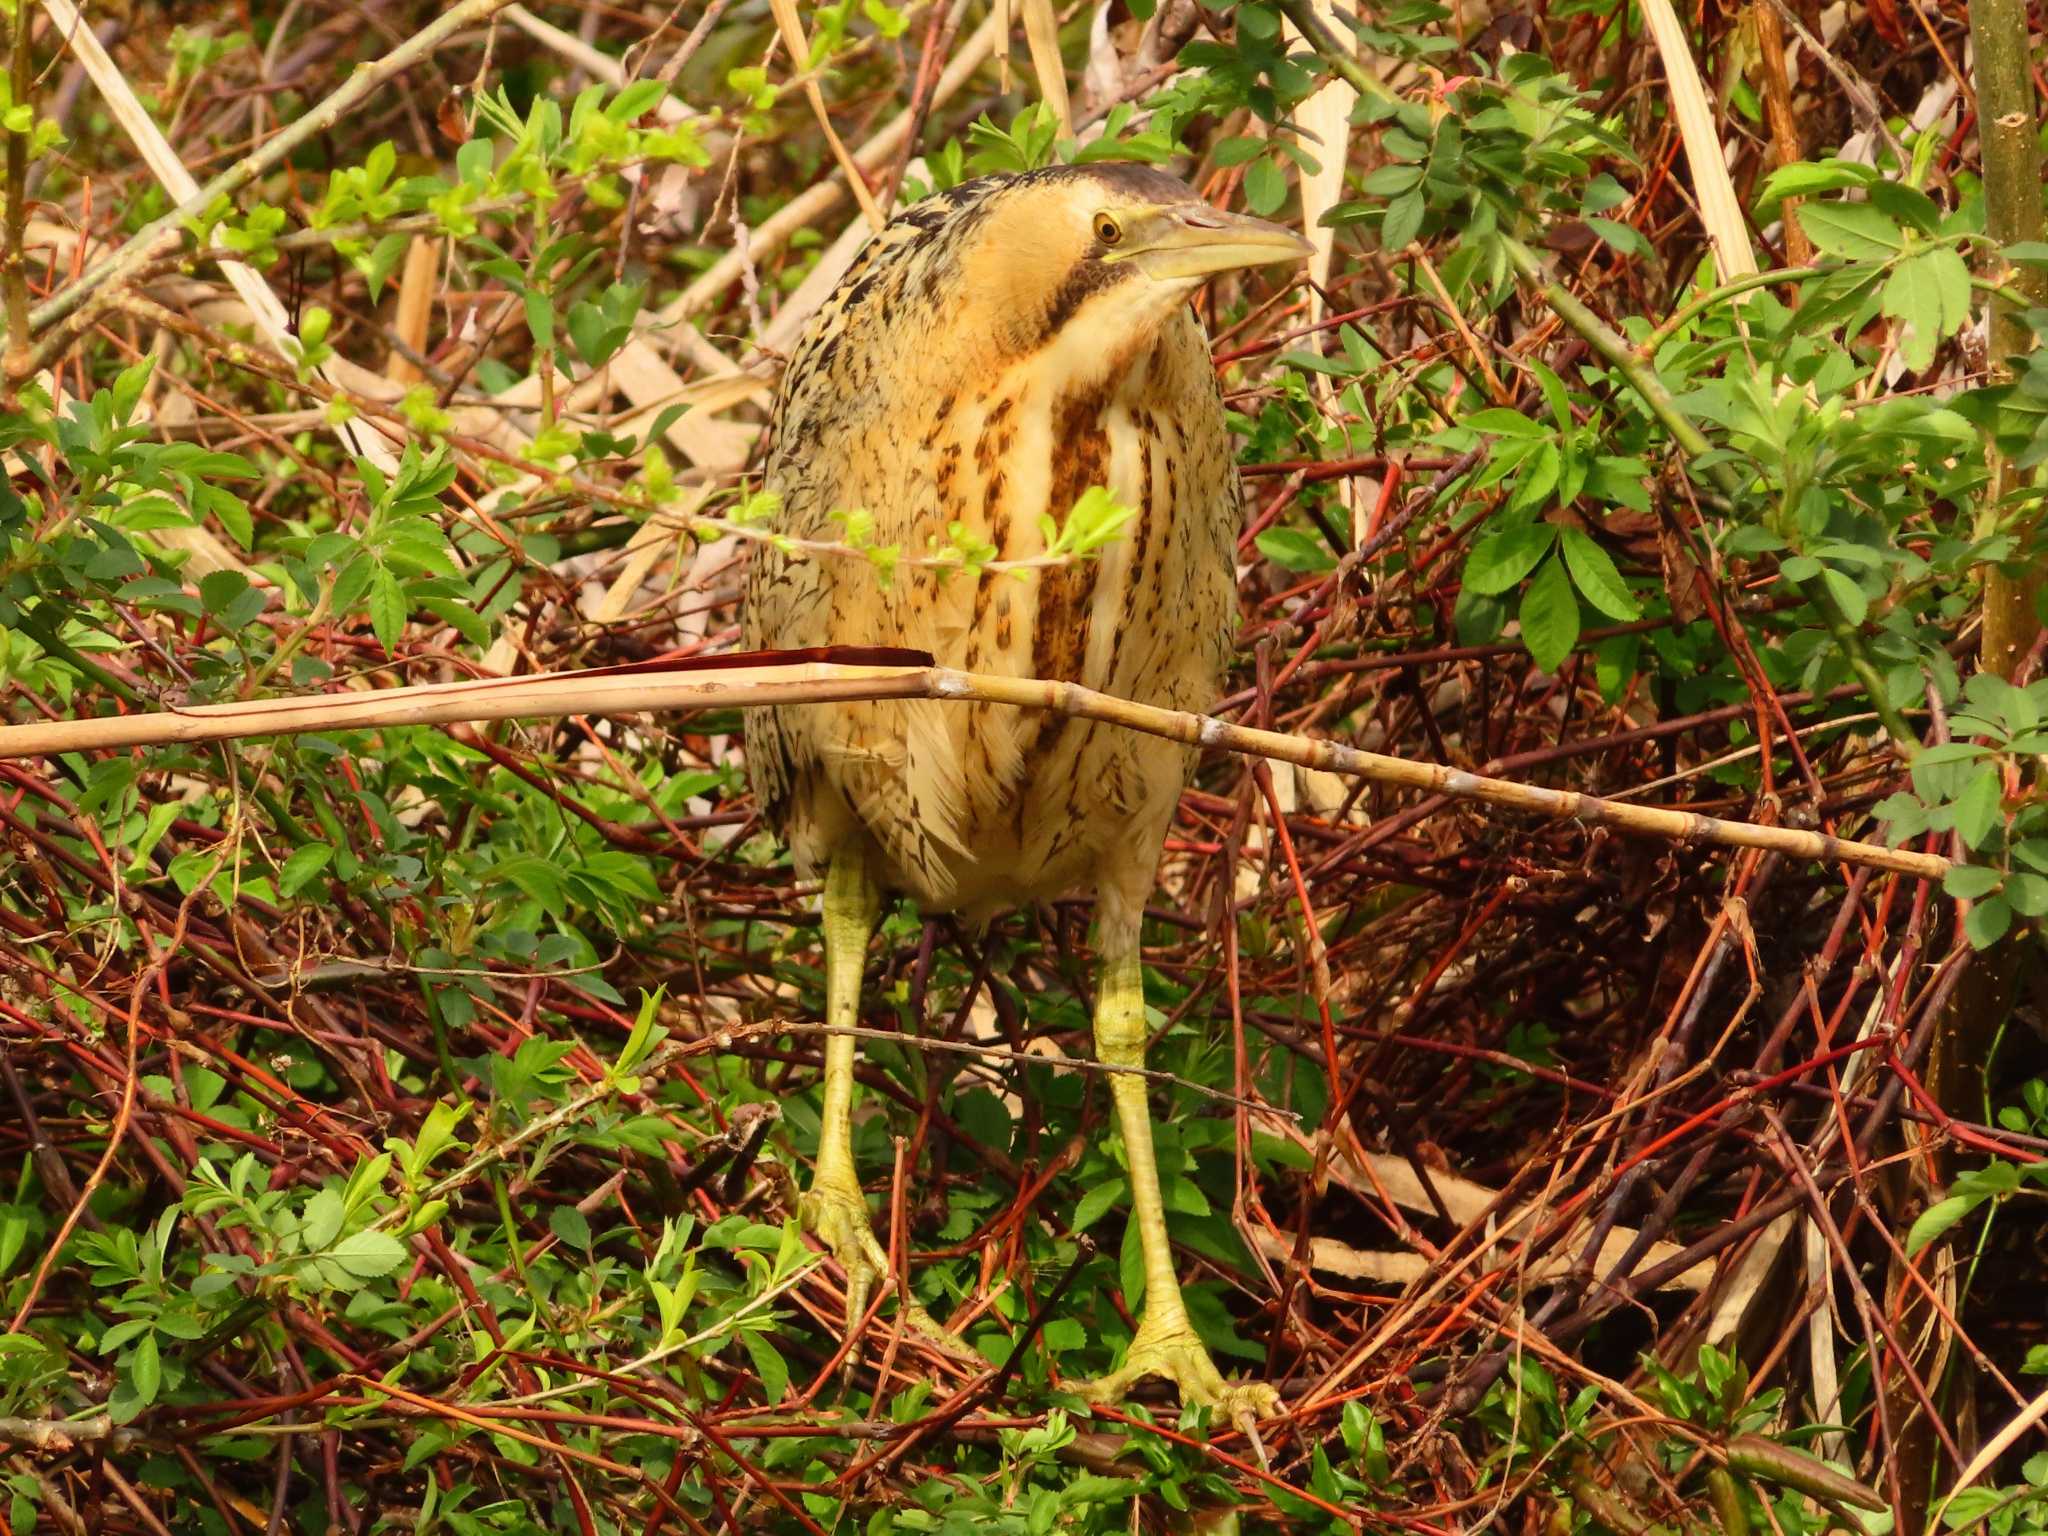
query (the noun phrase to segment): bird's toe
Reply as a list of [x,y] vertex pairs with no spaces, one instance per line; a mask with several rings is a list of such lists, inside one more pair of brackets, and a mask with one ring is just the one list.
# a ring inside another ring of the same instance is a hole
[[[873,1231],[865,1198],[853,1183],[821,1180],[800,1198],[799,1215],[805,1228],[827,1247],[847,1277],[846,1331],[850,1334],[860,1326],[878,1284],[887,1284],[889,1269],[887,1253]],[[964,1341],[949,1332],[915,1301],[908,1303],[906,1322],[912,1334],[955,1359],[981,1364],[981,1357]]]
[[1138,1382],[1148,1378],[1162,1378],[1175,1386],[1183,1402],[1204,1405],[1220,1418],[1247,1430],[1256,1421],[1276,1415],[1282,1405],[1279,1393],[1271,1385],[1257,1381],[1229,1381],[1223,1377],[1208,1350],[1187,1323],[1156,1329],[1142,1326],[1117,1371],[1081,1387],[1083,1394],[1095,1402],[1112,1403],[1122,1400]]

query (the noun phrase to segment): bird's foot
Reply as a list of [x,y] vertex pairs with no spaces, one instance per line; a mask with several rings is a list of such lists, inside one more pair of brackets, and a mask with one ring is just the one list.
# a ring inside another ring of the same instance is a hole
[[[847,1277],[846,1330],[851,1335],[865,1317],[876,1285],[888,1281],[889,1258],[873,1231],[865,1198],[854,1179],[821,1176],[799,1200],[799,1215],[803,1225],[827,1247]],[[952,1358],[984,1366],[980,1353],[943,1327],[918,1303],[909,1301],[904,1320],[910,1332]]]
[[1081,1393],[1094,1402],[1111,1403],[1122,1400],[1139,1380],[1157,1376],[1174,1384],[1183,1402],[1204,1405],[1221,1418],[1255,1436],[1255,1422],[1277,1414],[1282,1398],[1274,1387],[1259,1381],[1226,1381],[1184,1312],[1155,1321],[1155,1312],[1148,1307],[1121,1366],[1108,1375],[1080,1386]]

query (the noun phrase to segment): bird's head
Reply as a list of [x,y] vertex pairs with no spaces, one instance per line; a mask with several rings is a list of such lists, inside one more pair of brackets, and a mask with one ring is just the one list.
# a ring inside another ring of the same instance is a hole
[[1083,166],[1060,167],[989,181],[969,214],[975,225],[962,253],[971,291],[992,301],[1015,345],[1033,351],[1060,338],[1111,356],[1148,341],[1198,286],[1217,273],[1303,258],[1311,248],[1299,235],[1275,223],[1214,208],[1184,183],[1147,165],[1107,162]]

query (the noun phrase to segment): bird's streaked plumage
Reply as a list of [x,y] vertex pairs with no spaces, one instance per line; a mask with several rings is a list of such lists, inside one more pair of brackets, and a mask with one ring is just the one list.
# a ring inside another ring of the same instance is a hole
[[[1178,180],[1142,165],[1100,164],[973,180],[907,208],[864,248],[794,349],[778,397],[765,487],[781,499],[774,531],[805,541],[843,538],[847,513],[868,514],[874,539],[906,557],[889,576],[868,560],[763,547],[748,583],[745,642],[754,649],[883,644],[929,650],[943,666],[1069,681],[1148,703],[1198,711],[1213,703],[1231,650],[1241,494],[1206,339],[1186,300],[1209,273],[1298,255],[1305,245],[1280,228],[1211,209]],[[1107,1060],[1103,1013],[1138,1014],[1137,922],[1192,755],[1184,747],[1116,727],[985,705],[879,701],[752,711],[746,724],[749,765],[761,797],[804,870],[827,871],[828,942],[865,947],[867,928],[853,918],[889,890],[978,919],[1029,901],[1090,889],[1101,896],[1106,971],[1097,1045]],[[1136,515],[1096,558],[1019,573],[942,570],[910,559],[952,545],[956,530],[1010,562],[1037,558],[1084,491],[1100,484]],[[848,1161],[822,1147],[810,1210],[827,1236],[851,1222],[855,1252],[872,1241]],[[1175,1314],[1153,1332],[1196,1350],[1166,1254],[1164,1218],[1139,1195],[1138,1215],[1164,1266],[1147,1304]],[[1150,1155],[1136,1079],[1114,1079],[1132,1161]],[[1222,1401],[1205,1353],[1192,1380],[1171,1362],[1136,1362],[1128,1369],[1175,1376],[1189,1395]],[[852,1065],[848,1041],[843,1088],[828,1050],[827,1135],[842,1135]],[[828,1002],[836,1022],[851,1022],[858,984]]]

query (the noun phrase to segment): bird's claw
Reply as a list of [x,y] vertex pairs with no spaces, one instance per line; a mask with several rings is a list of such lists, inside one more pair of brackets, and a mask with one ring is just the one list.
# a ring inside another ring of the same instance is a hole
[[1155,1327],[1148,1316],[1142,1322],[1121,1366],[1108,1375],[1083,1385],[1080,1390],[1089,1400],[1106,1404],[1122,1400],[1138,1381],[1155,1376],[1175,1384],[1184,1403],[1200,1404],[1256,1439],[1255,1423],[1278,1413],[1282,1403],[1277,1389],[1261,1381],[1226,1381],[1188,1320],[1183,1318]]
[[[865,1317],[877,1283],[884,1283],[889,1273],[888,1256],[873,1231],[865,1198],[854,1181],[821,1179],[800,1197],[798,1209],[803,1226],[826,1246],[847,1276],[846,1331],[850,1335]],[[912,1334],[953,1358],[984,1365],[980,1354],[937,1322],[921,1305],[909,1301],[905,1321]]]

